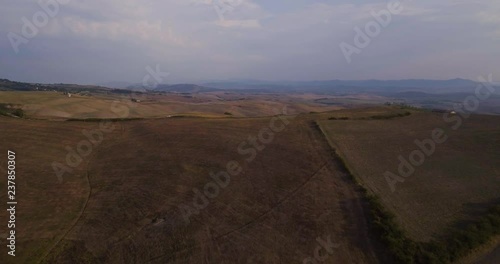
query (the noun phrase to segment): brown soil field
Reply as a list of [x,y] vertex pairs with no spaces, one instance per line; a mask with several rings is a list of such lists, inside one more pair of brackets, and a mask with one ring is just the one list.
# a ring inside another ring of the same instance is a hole
[[[0,158],[0,167],[6,168],[6,149],[17,151],[17,194],[19,206],[17,218],[17,258],[2,257],[2,263],[301,263],[315,257],[315,252],[327,240],[330,251],[320,250],[318,257],[324,258],[324,263],[386,263],[381,247],[368,231],[366,206],[361,191],[340,168],[322,134],[311,128],[311,121],[305,114],[292,119],[282,116],[289,124],[271,140],[250,148],[249,136],[256,136],[273,122],[275,129],[280,119],[270,117],[238,119],[172,118],[115,122],[113,131],[103,133],[102,142],[97,143],[74,171],[63,175],[61,183],[51,167],[54,161],[64,164],[69,148],[74,149],[88,138],[81,132],[99,130],[99,122],[72,122],[29,120],[0,117],[0,144],[3,148]],[[210,172],[233,171],[236,161],[242,171],[231,177],[227,186],[219,190],[197,214],[193,213],[187,223],[185,213],[178,206],[187,205],[193,208],[194,188],[201,190],[215,181],[210,176]],[[0,219],[7,219],[6,210],[0,210]],[[251,149],[257,153],[252,161]],[[2,179],[0,188],[6,189]],[[233,169],[227,169],[228,164],[233,164]],[[269,134],[262,139],[269,140]]]

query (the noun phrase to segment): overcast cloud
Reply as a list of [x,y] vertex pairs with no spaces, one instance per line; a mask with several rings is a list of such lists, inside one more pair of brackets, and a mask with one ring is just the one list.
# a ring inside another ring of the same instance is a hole
[[244,0],[231,11],[225,12],[222,21],[213,5],[218,1],[203,0],[63,0],[69,3],[60,6],[59,12],[32,38],[18,46],[19,52],[15,53],[8,36],[9,32],[22,36],[23,16],[31,20],[36,12],[43,10],[37,1],[19,0],[2,0],[0,15],[0,78],[34,82],[94,83],[121,81],[140,83],[146,73],[146,66],[155,68],[158,63],[162,71],[169,72],[168,83],[232,79],[289,80],[362,79],[395,79],[416,78],[447,79],[460,77],[473,79],[491,73],[498,82],[500,74],[500,2],[496,0],[458,1],[402,0],[403,12],[392,17],[392,22],[359,54],[352,55],[352,63],[347,63],[339,46],[341,42],[353,44],[355,26],[363,28],[366,23],[374,20],[370,12],[385,9],[390,1],[366,1]]

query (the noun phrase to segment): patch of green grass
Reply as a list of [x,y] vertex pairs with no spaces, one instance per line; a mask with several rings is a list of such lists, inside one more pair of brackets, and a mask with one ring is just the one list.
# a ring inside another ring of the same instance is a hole
[[25,114],[23,110],[19,108],[15,108],[10,105],[6,104],[0,104],[0,115],[7,116],[15,116],[21,118],[25,117]]

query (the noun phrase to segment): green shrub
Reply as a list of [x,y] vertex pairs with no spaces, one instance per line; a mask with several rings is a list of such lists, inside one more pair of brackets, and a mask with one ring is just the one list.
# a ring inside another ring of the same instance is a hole
[[21,109],[15,109],[12,113],[12,114],[21,118],[23,118],[25,115],[24,111]]
[[393,114],[383,115],[377,115],[371,116],[371,119],[379,120],[394,119],[392,118],[403,117],[410,116],[411,114],[412,113],[407,111],[404,113]]
[[0,115],[7,116],[16,116],[22,118],[26,115],[25,114],[23,110],[19,108],[13,108],[12,106],[5,104],[0,104]]

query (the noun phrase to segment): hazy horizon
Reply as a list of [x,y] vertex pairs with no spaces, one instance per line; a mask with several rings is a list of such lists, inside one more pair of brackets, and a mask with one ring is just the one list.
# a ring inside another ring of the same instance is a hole
[[[385,82],[410,81],[421,81],[442,82],[458,80],[464,81],[479,82],[481,81],[457,77],[452,79],[368,79],[352,80],[336,79],[314,80],[298,80],[294,81],[286,80],[272,80],[270,81],[254,79],[236,79],[214,80],[201,80],[194,82],[184,82],[162,83],[158,83],[158,85],[184,85],[182,84],[191,85],[206,85],[212,83],[225,83],[229,84],[231,83],[252,84],[252,83],[256,84],[260,83],[265,84],[278,84],[290,83],[297,84],[302,83],[325,82],[335,81],[346,82],[367,82],[371,81],[376,82],[376,81]],[[141,85],[140,82],[114,81],[103,82],[93,83],[77,83],[51,82],[27,81],[26,83],[49,85],[54,84],[83,85],[96,86],[101,86],[106,87],[106,85],[119,84],[131,86],[137,85]],[[0,79],[5,79],[9,81],[15,82],[19,82],[23,83],[24,81],[16,80],[7,78],[0,76]],[[500,82],[493,81],[492,83],[495,85],[500,85]],[[113,88],[113,85],[108,87]]]

